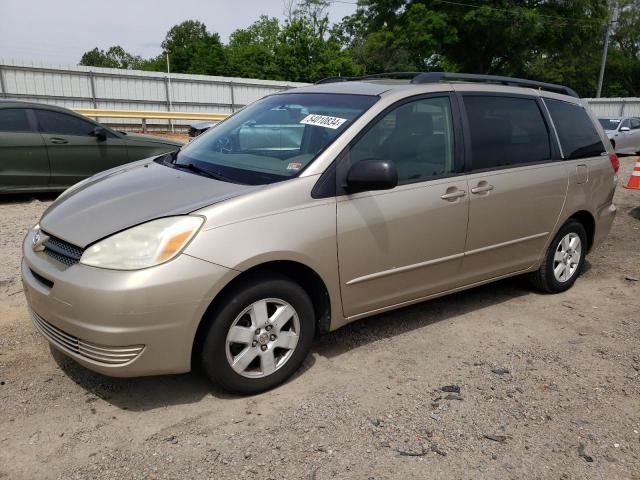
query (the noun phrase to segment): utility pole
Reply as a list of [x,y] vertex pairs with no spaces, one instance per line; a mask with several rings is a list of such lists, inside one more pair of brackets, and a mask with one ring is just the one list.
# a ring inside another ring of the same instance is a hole
[[609,42],[611,31],[612,25],[617,22],[618,14],[618,10],[616,0],[608,0],[608,12],[607,27],[605,36],[602,60],[599,74],[596,98],[600,98],[602,89]]

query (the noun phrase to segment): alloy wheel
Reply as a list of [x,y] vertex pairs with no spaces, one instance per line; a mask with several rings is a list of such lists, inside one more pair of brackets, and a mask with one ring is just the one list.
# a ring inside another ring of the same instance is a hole
[[554,256],[553,267],[554,276],[557,281],[564,283],[574,276],[580,264],[581,256],[581,241],[578,234],[571,232],[562,238],[558,245]]
[[283,366],[291,357],[298,343],[300,332],[300,321],[297,313],[293,307],[284,300],[273,298],[268,298],[254,302],[246,308],[235,318],[230,327],[226,337],[225,347],[227,360],[234,371],[242,376],[250,378],[261,378],[272,374]]

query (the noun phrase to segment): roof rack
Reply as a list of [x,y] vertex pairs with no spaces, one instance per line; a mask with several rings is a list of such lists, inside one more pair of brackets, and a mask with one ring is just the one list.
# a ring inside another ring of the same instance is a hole
[[315,82],[318,84],[351,81],[357,81],[377,79],[411,79],[410,84],[415,84],[436,83],[449,80],[457,80],[469,82],[478,82],[495,83],[505,85],[531,88],[549,91],[579,98],[579,95],[571,88],[561,85],[511,77],[487,75],[447,72],[392,72],[380,74],[370,75],[358,77],[331,77]]
[[319,80],[314,84],[321,84],[342,82],[367,80],[384,79],[412,79],[421,74],[423,72],[390,72],[386,73],[374,74],[362,76],[346,76],[330,77]]

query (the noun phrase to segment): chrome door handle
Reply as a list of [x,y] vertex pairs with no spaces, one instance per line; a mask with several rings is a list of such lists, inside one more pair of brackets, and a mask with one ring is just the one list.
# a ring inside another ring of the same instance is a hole
[[466,195],[466,191],[464,190],[455,190],[455,191],[441,195],[441,199],[448,200],[454,200],[458,198],[462,197]]
[[476,187],[471,189],[471,192],[474,194],[483,193],[488,192],[494,189],[493,185],[488,184],[486,185],[480,185]]
[[66,139],[57,137],[52,137],[51,139],[50,137],[51,143],[56,144],[66,144],[69,142]]

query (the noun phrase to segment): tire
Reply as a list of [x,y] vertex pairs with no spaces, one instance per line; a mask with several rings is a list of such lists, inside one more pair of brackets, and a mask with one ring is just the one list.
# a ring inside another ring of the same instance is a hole
[[[582,271],[587,250],[588,244],[586,231],[583,225],[576,220],[570,218],[560,229],[549,246],[543,262],[539,269],[531,274],[529,278],[533,286],[539,290],[551,293],[560,293],[571,288]],[[569,249],[565,248],[572,243]],[[577,244],[575,239],[580,240]]]
[[254,276],[241,283],[221,299],[220,304],[210,312],[205,320],[209,325],[204,337],[200,353],[201,364],[206,374],[213,382],[229,392],[243,395],[259,393],[273,388],[283,383],[299,368],[309,353],[315,333],[315,319],[313,305],[308,295],[302,287],[284,276],[276,274]]

